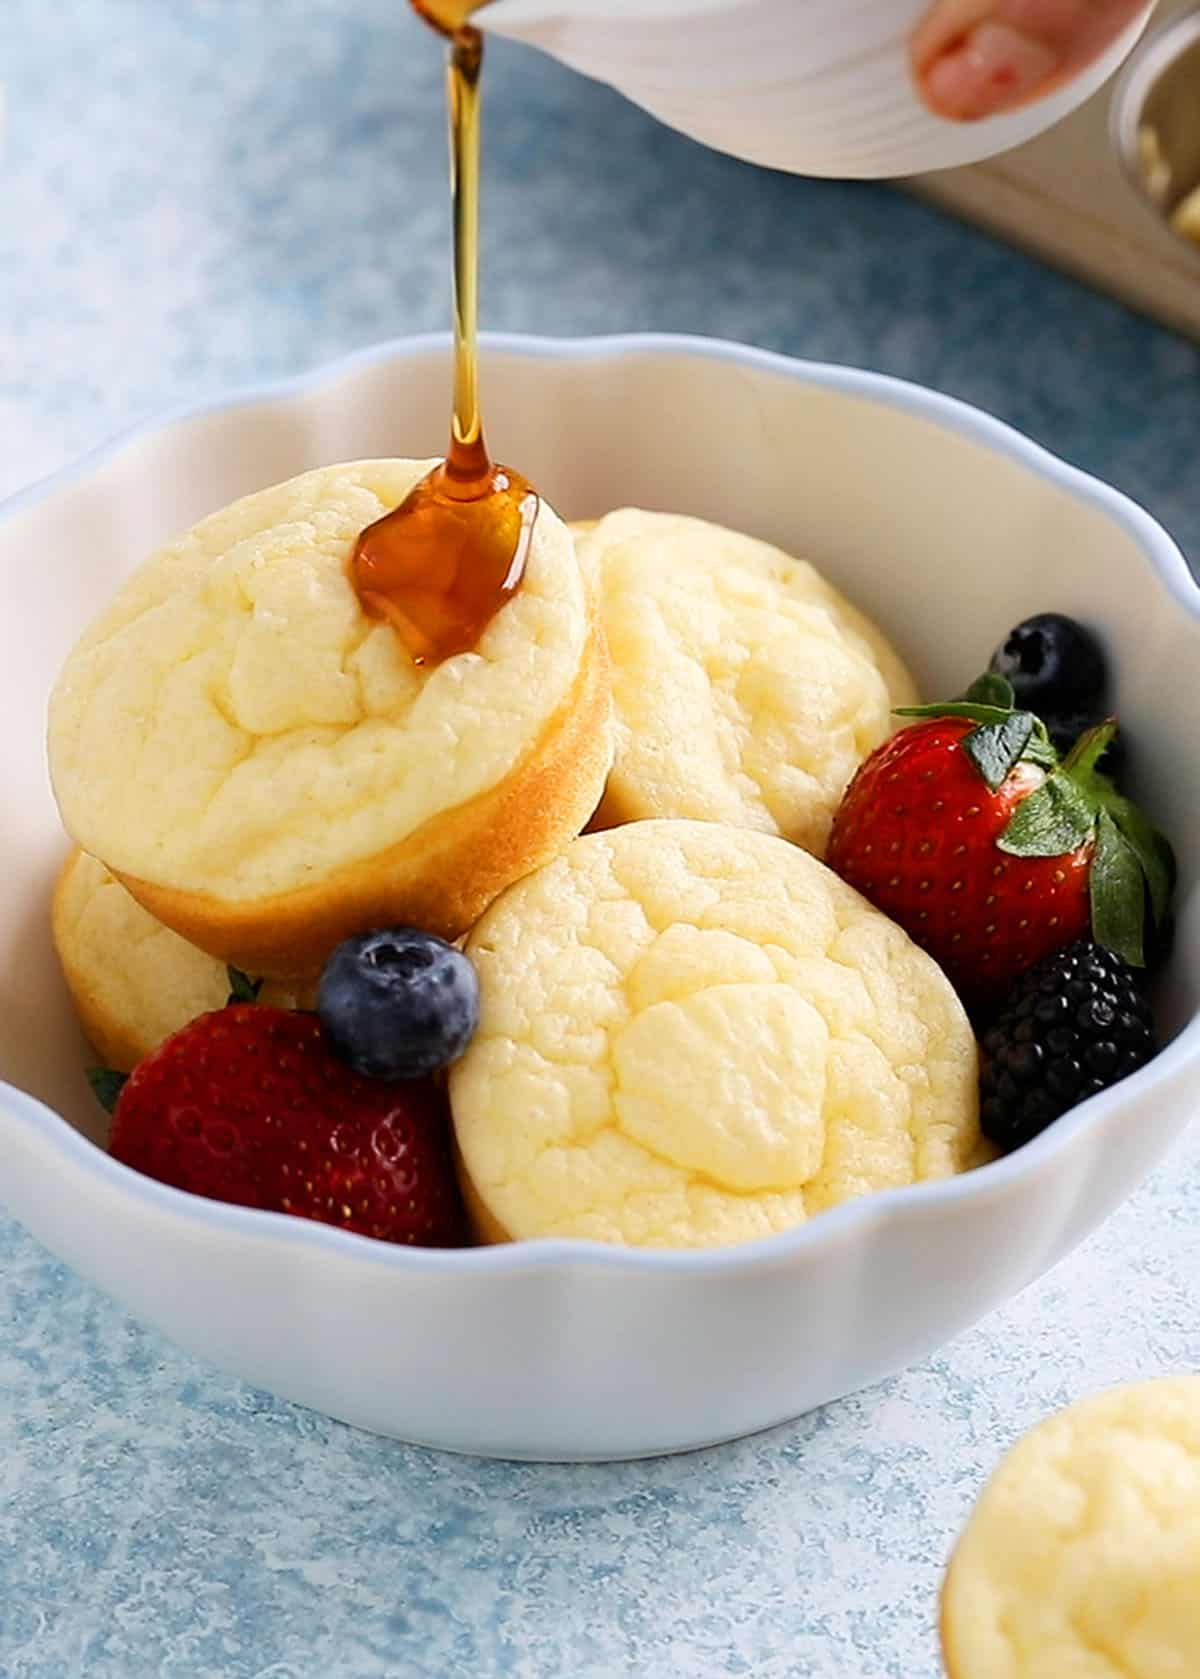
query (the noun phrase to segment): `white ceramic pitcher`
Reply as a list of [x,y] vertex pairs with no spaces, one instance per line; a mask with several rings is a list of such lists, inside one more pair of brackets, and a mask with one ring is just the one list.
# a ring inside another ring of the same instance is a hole
[[934,116],[916,95],[908,62],[908,37],[927,7],[927,0],[491,0],[477,18],[487,31],[530,42],[591,77],[609,83],[669,125],[715,148],[759,164],[802,174],[835,177],[896,177],[968,163],[1005,151],[1051,126],[1093,93],[1133,47],[1152,8],[1151,3],[1104,56],[1068,86],[1024,109],[971,124],[954,124]]

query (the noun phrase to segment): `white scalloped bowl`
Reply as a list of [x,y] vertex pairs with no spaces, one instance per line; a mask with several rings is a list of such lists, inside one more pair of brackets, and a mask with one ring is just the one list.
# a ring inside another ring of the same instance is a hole
[[436,453],[442,442],[448,378],[447,345],[429,338],[381,347],[289,384],[256,390],[143,428],[0,509],[0,705],[7,720],[0,879],[0,1199],[51,1250],[184,1347],[255,1384],[368,1429],[442,1447],[500,1456],[558,1459],[625,1457],[689,1448],[762,1429],[863,1386],[923,1356],[1039,1276],[1105,1218],[1163,1154],[1189,1118],[1200,1050],[1196,859],[1200,852],[1200,760],[1186,707],[1200,663],[1200,596],[1176,547],[1147,514],[993,420],[956,402],[880,376],[798,363],[731,345],[663,337],[567,342],[492,340],[485,353],[491,436],[573,518],[631,501],[723,520],[812,558],[889,629],[930,693],[954,691],[1011,623],[1042,607],[1082,613],[1108,637],[1146,797],[1182,855],[1180,943],[1162,998],[1170,1045],[1147,1069],[1075,1111],[1028,1148],[973,1175],[861,1199],[762,1243],[704,1253],[641,1252],[561,1240],[456,1252],[408,1251],[288,1217],[223,1206],[163,1187],[110,1160],[82,1071],[87,1058],[51,950],[46,913],[51,880],[65,849],[45,773],[42,724],[49,687],[73,639],[129,568],[164,539],[234,497],[319,464],[367,455]]

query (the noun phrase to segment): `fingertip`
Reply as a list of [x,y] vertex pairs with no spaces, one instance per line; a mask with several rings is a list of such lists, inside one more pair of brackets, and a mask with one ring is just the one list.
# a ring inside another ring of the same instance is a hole
[[918,76],[918,85],[927,106],[938,116],[956,122],[977,121],[1010,110],[1032,99],[1061,71],[1062,59],[1053,48],[1002,23],[987,22],[971,30],[966,36],[933,58]]

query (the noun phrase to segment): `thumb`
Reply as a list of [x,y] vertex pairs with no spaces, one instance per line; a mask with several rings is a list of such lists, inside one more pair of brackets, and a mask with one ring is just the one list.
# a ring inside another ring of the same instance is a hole
[[923,100],[936,114],[954,121],[972,121],[1015,109],[1056,90],[1100,56],[1136,16],[1149,10],[1149,0],[935,0],[913,37],[910,50],[913,70]]

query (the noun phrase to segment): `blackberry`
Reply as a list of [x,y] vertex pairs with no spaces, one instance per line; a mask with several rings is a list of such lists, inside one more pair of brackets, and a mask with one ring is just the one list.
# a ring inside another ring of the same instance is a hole
[[1083,939],[1044,959],[1019,978],[982,1041],[981,1122],[984,1134],[1006,1154],[1024,1145],[1073,1107],[1129,1075],[1152,1059],[1157,1049],[1154,1021],[1139,973],[1114,953]]

